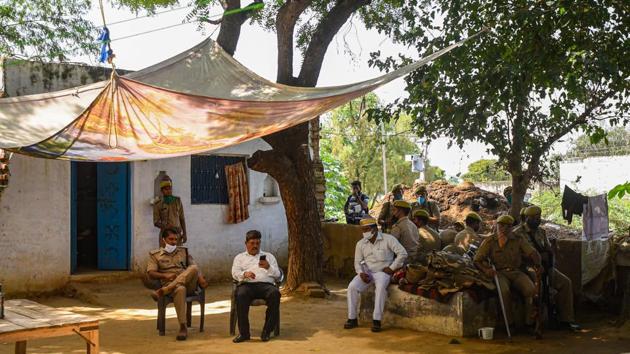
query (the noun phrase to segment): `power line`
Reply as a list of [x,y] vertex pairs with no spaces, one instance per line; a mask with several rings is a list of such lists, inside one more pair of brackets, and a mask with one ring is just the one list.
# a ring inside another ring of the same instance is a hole
[[143,16],[139,16],[122,20],[109,23],[108,25],[110,26],[128,22],[145,18],[159,15],[184,9],[192,7],[194,5],[187,5],[189,6],[184,6],[167,10],[159,12],[153,13],[148,14]]
[[112,39],[111,42],[122,40],[142,35],[160,31],[180,26],[193,23],[193,22],[189,21],[188,22],[184,22],[176,24],[158,28],[154,29],[129,35],[118,38]]

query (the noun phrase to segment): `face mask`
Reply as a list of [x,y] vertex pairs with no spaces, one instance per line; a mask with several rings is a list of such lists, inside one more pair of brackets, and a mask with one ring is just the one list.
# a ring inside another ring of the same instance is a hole
[[512,202],[512,197],[513,196],[509,195],[506,197],[508,204],[511,204]]
[[164,248],[167,253],[173,253],[177,248],[177,246],[175,245],[166,244]]
[[367,231],[369,232],[363,232],[363,238],[366,239],[370,239],[373,235],[371,231]]
[[418,203],[422,205],[426,202],[424,201],[426,201],[424,196],[421,196],[417,198]]
[[402,194],[394,194],[394,200],[401,200],[402,198]]
[[527,220],[527,224],[530,228],[535,229],[537,229],[539,227],[540,223],[540,221],[538,220]]
[[167,195],[169,196],[164,196],[163,199],[166,204],[170,204],[175,201],[175,197],[171,195]]

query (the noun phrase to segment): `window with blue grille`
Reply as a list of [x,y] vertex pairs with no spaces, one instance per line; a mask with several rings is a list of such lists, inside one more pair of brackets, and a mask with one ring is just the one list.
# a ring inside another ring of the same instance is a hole
[[245,157],[231,156],[205,155],[191,155],[191,204],[228,204],[229,200],[225,170],[225,166],[235,164],[240,162],[245,164]]

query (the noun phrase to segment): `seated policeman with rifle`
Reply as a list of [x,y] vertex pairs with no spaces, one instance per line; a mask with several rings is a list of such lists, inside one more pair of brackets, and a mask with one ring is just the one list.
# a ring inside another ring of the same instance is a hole
[[524,297],[526,310],[525,324],[533,328],[533,298],[535,294],[535,287],[528,275],[521,271],[522,258],[530,258],[540,272],[540,255],[531,245],[522,238],[512,233],[513,218],[508,215],[503,215],[497,219],[496,233],[484,240],[475,255],[474,260],[475,266],[489,276],[494,277],[509,337],[511,328],[514,323],[511,302],[511,289],[515,289]]
[[[541,218],[541,208],[533,205],[526,208],[524,212],[525,221],[515,228],[513,232],[525,240],[536,249],[541,256],[543,271],[541,274],[541,299],[544,303],[542,307],[547,307],[548,321],[551,323],[559,320],[559,324],[561,328],[572,330],[579,330],[580,326],[574,323],[574,316],[572,283],[570,279],[556,268],[554,264],[554,256],[553,249],[544,229],[540,228]],[[551,289],[555,290],[556,295],[554,300],[551,295]],[[555,312],[557,307],[557,319]]]

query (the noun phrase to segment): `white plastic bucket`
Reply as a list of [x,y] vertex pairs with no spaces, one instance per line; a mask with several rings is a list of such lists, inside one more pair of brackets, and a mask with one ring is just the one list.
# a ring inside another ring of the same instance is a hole
[[478,336],[484,340],[491,340],[493,339],[493,335],[494,329],[493,327],[483,327],[478,330]]

